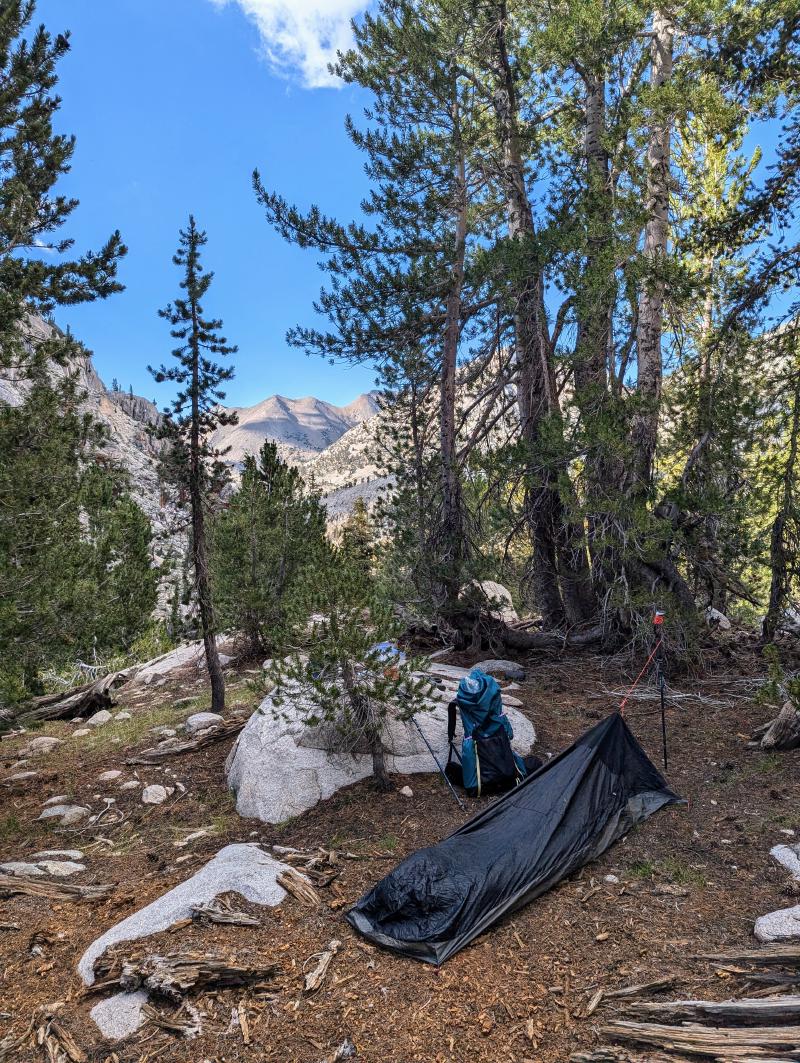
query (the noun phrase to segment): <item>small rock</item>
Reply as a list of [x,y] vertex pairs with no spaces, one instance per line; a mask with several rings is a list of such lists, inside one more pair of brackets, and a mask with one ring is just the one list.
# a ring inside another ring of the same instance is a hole
[[129,790],[135,789],[139,788],[142,784],[137,780],[131,780],[121,784],[120,789],[124,791]]
[[70,799],[69,795],[56,795],[49,798],[43,803],[43,807],[47,807],[52,805],[68,803]]
[[201,829],[191,833],[184,838],[174,842],[173,845],[178,848],[184,848],[186,847],[196,840],[210,835],[212,832],[206,829]]
[[603,881],[608,884],[619,884],[620,880],[619,877],[613,874],[609,874],[603,877]]
[[730,621],[726,615],[716,608],[708,606],[705,613],[706,621],[709,627],[716,627],[720,630],[725,631],[730,631],[732,626]]
[[171,791],[167,788],[158,784],[152,784],[145,787],[142,794],[142,802],[146,804],[157,805],[166,801]]
[[211,727],[219,726],[225,722],[223,717],[217,713],[209,712],[199,712],[188,717],[184,725],[186,731],[191,735]]
[[75,725],[79,725],[85,723],[84,718],[80,717],[75,717],[77,718],[73,718],[70,722]]
[[782,845],[774,847],[769,854],[788,871],[796,881],[800,881],[800,844],[795,845]]
[[767,914],[757,919],[754,928],[755,937],[762,943],[770,943],[800,939],[800,904],[790,908],[782,909]]
[[78,862],[67,860],[44,860],[39,862],[37,866],[42,869],[45,873],[58,878],[63,878],[68,877],[86,870],[86,866]]
[[10,765],[10,770],[15,771],[20,770],[26,767],[30,762],[28,759],[21,759],[16,761]]
[[94,728],[104,725],[112,721],[113,717],[111,712],[104,709],[97,712],[87,720],[87,727]]
[[407,798],[413,797],[413,791],[410,786],[406,785],[399,790],[399,792],[402,796],[409,797]]
[[121,1040],[131,1035],[144,1024],[145,1018],[142,1014],[142,1006],[147,1003],[148,995],[144,989],[133,992],[120,992],[97,1004],[90,1010],[90,1016],[106,1039],[113,1041]]
[[63,740],[55,737],[44,736],[40,736],[29,742],[22,752],[26,755],[45,755],[50,753],[59,746],[63,744]]
[[32,779],[39,776],[40,772],[33,770],[28,770],[14,773],[3,780],[6,783],[17,783]]
[[46,860],[61,859],[73,861],[81,861],[83,858],[83,851],[74,850],[47,850],[38,852],[33,855],[33,860]]
[[7,875],[16,876],[44,877],[45,871],[41,869],[35,864],[19,861],[12,861],[0,864],[0,872]]
[[168,737],[173,737],[177,735],[177,731],[175,729],[165,726],[158,726],[150,729],[150,732],[157,737],[167,738]]
[[79,728],[73,732],[73,737],[83,737],[91,734],[91,729],[87,727],[85,728]]
[[478,663],[475,667],[484,672],[485,674],[517,681],[524,681],[526,674],[525,669],[519,664],[512,661],[501,659],[490,659]]
[[132,714],[129,712],[124,710],[115,714],[114,717],[115,721],[124,721],[132,719]]
[[109,782],[114,781],[122,776],[123,772],[120,770],[107,770],[100,775],[97,779],[98,782]]
[[79,822],[90,814],[90,809],[84,806],[68,805],[54,805],[45,808],[38,818],[38,820],[43,820],[53,818],[59,818],[62,825],[67,826],[75,824]]

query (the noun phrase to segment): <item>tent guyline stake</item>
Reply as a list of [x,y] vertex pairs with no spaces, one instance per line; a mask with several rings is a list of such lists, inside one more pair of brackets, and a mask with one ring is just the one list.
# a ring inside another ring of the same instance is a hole
[[668,768],[668,758],[666,716],[666,681],[664,672],[663,651],[663,638],[662,631],[666,613],[662,610],[655,610],[653,618],[653,625],[655,644],[643,667],[620,703],[619,710],[623,718],[625,714],[625,707],[633,692],[654,660],[656,668],[656,683],[660,697],[660,709],[662,729],[663,762],[665,773]]

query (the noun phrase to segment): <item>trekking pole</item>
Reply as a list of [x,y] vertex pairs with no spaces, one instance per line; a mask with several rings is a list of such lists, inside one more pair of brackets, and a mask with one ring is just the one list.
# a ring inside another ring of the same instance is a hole
[[656,641],[656,679],[660,697],[660,704],[664,771],[668,770],[668,757],[665,698],[665,680],[663,656],[663,632],[665,613],[661,610],[656,610],[653,619],[654,634]]
[[438,769],[452,794],[462,811],[466,812],[467,810],[459,797],[441,765],[437,756],[424,734],[416,719],[412,715],[411,721],[415,726],[436,764]]

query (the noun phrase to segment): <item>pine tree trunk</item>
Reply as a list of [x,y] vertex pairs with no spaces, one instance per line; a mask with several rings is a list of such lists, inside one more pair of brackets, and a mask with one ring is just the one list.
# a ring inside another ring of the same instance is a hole
[[377,786],[383,791],[388,792],[394,789],[387,767],[381,733],[381,727],[371,710],[368,699],[357,688],[353,666],[348,660],[343,667],[343,684],[348,696],[356,724],[368,741],[372,758],[373,773]]
[[[628,495],[643,498],[651,487],[662,383],[662,338],[665,286],[663,273],[666,260],[669,230],[668,215],[670,184],[670,159],[672,120],[668,115],[653,118],[647,153],[646,192],[647,219],[644,234],[643,258],[647,273],[640,292],[637,331],[637,408],[631,423],[629,467],[626,486]],[[672,78],[673,69],[674,26],[670,15],[662,9],[656,9],[653,17],[651,55],[651,89],[657,90]]]
[[586,470],[587,519],[590,551],[596,583],[603,594],[615,578],[619,567],[614,556],[614,518],[608,510],[614,484],[621,479],[622,471],[608,445],[608,428],[616,414],[618,401],[610,386],[612,363],[611,321],[617,292],[611,248],[613,208],[609,157],[605,142],[607,82],[601,72],[589,70],[584,74],[585,100],[584,152],[586,170],[587,254],[576,303],[577,335],[574,370],[575,398],[587,439]]
[[464,556],[462,499],[456,440],[456,420],[455,416],[457,359],[461,328],[462,291],[464,281],[467,223],[467,194],[464,152],[460,137],[460,119],[458,102],[455,98],[452,105],[455,162],[453,209],[455,228],[455,252],[451,272],[451,281],[446,301],[440,384],[440,436],[442,504],[441,525],[438,531],[439,548],[437,554],[443,600],[442,607],[445,621],[456,612],[461,580],[462,561]]
[[215,621],[208,569],[208,554],[203,507],[202,488],[203,474],[200,441],[199,378],[201,356],[198,338],[199,325],[196,308],[192,304],[192,368],[191,401],[192,415],[191,428],[189,485],[193,539],[192,545],[196,584],[205,654],[211,686],[211,712],[224,713],[225,701],[225,686],[216,643]]
[[788,451],[782,479],[781,503],[772,525],[770,539],[770,561],[771,579],[768,610],[762,626],[762,639],[766,644],[773,641],[788,601],[791,583],[790,564],[786,540],[786,528],[795,505],[794,491],[800,430],[800,372],[795,371],[793,394],[793,407]]
[[[561,436],[561,415],[544,303],[544,284],[540,268],[531,262],[516,266],[511,280],[514,291],[514,322],[518,368],[518,400],[522,434],[531,455],[527,476],[526,511],[533,547],[532,570],[533,592],[546,627],[560,627],[566,619],[573,623],[592,617],[595,607],[582,529],[573,524],[560,493],[557,472],[541,453],[544,422],[555,423]],[[493,61],[496,84],[493,96],[502,153],[502,177],[507,204],[509,238],[531,249],[536,235],[532,211],[525,183],[524,167],[519,141],[517,104],[514,80],[506,45],[506,0],[501,0],[492,10],[495,47]]]

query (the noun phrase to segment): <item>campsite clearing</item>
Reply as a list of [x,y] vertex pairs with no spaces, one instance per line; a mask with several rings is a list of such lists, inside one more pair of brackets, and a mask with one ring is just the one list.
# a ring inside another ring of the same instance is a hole
[[[793,879],[768,853],[776,844],[800,839],[800,751],[773,755],[747,748],[747,735],[771,713],[753,700],[749,678],[764,671],[753,642],[709,651],[703,674],[672,678],[675,689],[701,697],[681,698],[670,712],[670,785],[691,804],[664,810],[577,874],[491,930],[437,969],[376,949],[349,929],[342,912],[407,854],[443,838],[465,820],[437,775],[397,778],[398,788],[411,780],[414,796],[375,793],[368,782],[358,783],[286,824],[274,827],[238,817],[222,769],[233,737],[154,764],[129,763],[152,744],[151,726],[175,727],[206,706],[201,681],[176,678],[161,688],[118,693],[119,707],[134,716],[77,739],[68,723],[49,724],[45,732],[65,741],[46,756],[39,777],[5,791],[0,828],[0,861],[22,861],[50,847],[81,850],[88,869],[75,879],[81,887],[113,883],[112,895],[89,903],[29,894],[0,899],[0,1012],[4,1015],[1,1035],[22,1036],[37,1010],[63,1000],[57,1023],[93,1061],[115,1054],[120,1063],[159,1059],[186,1063],[200,1059],[318,1063],[352,1041],[359,1061],[402,1063],[451,1061],[565,1063],[572,1052],[607,1043],[599,1031],[619,1019],[628,998],[618,990],[668,979],[657,999],[725,1000],[739,993],[740,984],[693,956],[756,948],[752,933],[755,917],[792,903]],[[110,952],[97,980],[114,979],[113,962],[180,953],[221,957],[240,968],[278,967],[266,986],[197,989],[180,1005],[150,1000],[147,1023],[126,1042],[105,1043],[88,1013],[104,995],[84,992],[75,965],[95,937],[192,875],[226,845],[240,841],[343,856],[324,859],[314,883],[321,905],[291,894],[276,908],[262,908],[233,895],[232,908],[251,917],[249,925],[201,918]],[[528,678],[515,693],[537,726],[540,752],[558,752],[614,707],[614,699],[597,693],[624,687],[628,672],[613,661],[579,656],[526,662]],[[627,721],[655,763],[660,761],[660,724],[655,700],[632,703]],[[36,819],[49,795],[64,795],[101,818],[64,828]],[[340,942],[316,991],[305,992],[305,982],[333,940]],[[2,778],[8,775],[29,735],[1,742]],[[160,806],[141,803],[142,787],[159,783],[174,791]],[[231,697],[232,710],[250,710],[257,701],[241,678]],[[41,1060],[41,1049],[23,1044],[11,1059]],[[188,1041],[174,1031],[199,1025],[200,1034]],[[123,769],[121,777],[101,783],[101,773]],[[486,807],[488,799],[469,803],[470,812]]]

